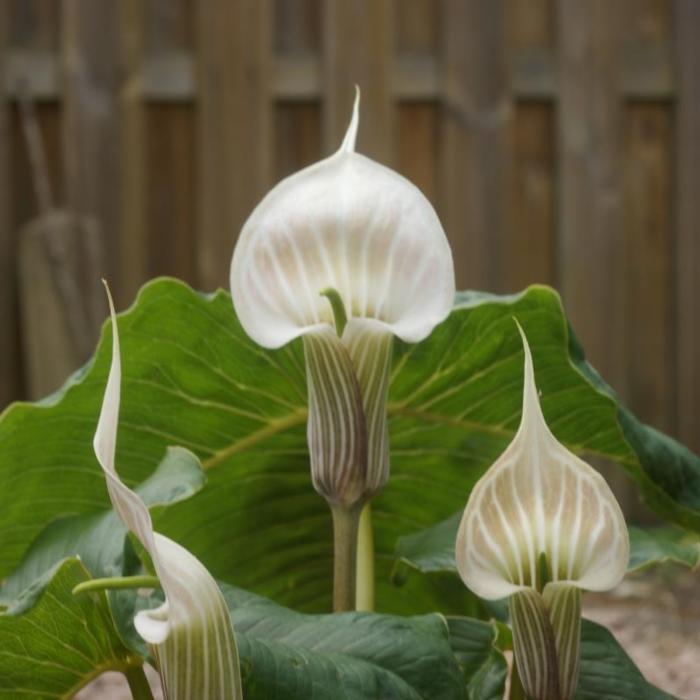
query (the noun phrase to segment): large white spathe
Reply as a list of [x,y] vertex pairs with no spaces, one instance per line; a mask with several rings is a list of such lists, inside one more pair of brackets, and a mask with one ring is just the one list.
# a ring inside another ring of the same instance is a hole
[[[384,485],[389,475],[389,445],[385,410],[394,335],[409,343],[422,340],[448,315],[453,303],[455,287],[452,253],[435,211],[423,194],[403,176],[354,151],[359,119],[359,90],[350,125],[341,147],[332,156],[285,179],[268,193],[245,222],[233,255],[230,280],[234,307],[245,332],[262,347],[277,348],[302,335],[304,343],[309,399],[308,438],[313,484],[331,505],[359,506]],[[347,320],[339,324],[338,306]],[[335,294],[337,304],[334,311],[330,298]]]
[[349,129],[339,150],[331,156],[284,179],[264,197],[244,225],[233,255],[230,280],[234,306],[245,331],[260,345],[271,348],[280,347],[299,335],[334,326],[329,301],[319,293],[330,286],[340,292],[351,326],[370,320],[377,329],[384,329],[406,341],[415,342],[424,338],[446,317],[452,307],[455,290],[454,271],[450,247],[436,213],[427,199],[412,183],[394,171],[354,151],[359,117],[359,91]]
[[477,595],[490,601],[508,596],[516,666],[527,696],[535,700],[568,700],[575,695],[578,678],[582,590],[605,591],[619,584],[626,571],[629,554],[629,537],[622,512],[605,480],[591,467],[559,443],[546,424],[538,399],[532,356],[523,329],[518,325],[525,353],[522,417],[518,430],[510,445],[473,488],[458,530],[456,546],[457,567],[465,584]]
[[541,555],[545,554],[550,581],[570,584],[584,590],[601,591],[615,587],[625,575],[629,554],[629,538],[623,514],[607,483],[600,474],[561,444],[548,428],[540,407],[535,381],[532,356],[524,333],[519,325],[525,356],[522,419],[513,441],[472,490],[458,531],[456,556],[459,572],[466,585],[483,599],[498,599],[528,588],[537,588]]
[[118,328],[112,299],[107,288],[112,324],[112,359],[100,415],[93,443],[95,454],[103,470],[111,502],[121,521],[139,540],[149,554],[165,594],[165,602],[157,608],[138,612],[134,620],[135,629],[152,648],[157,659],[165,697],[169,700],[191,700],[195,698],[216,698],[222,700],[241,700],[242,694],[238,654],[228,608],[216,581],[197,558],[177,543],[154,531],[149,511],[139,496],[119,479],[115,466],[116,443],[120,403],[121,364]]

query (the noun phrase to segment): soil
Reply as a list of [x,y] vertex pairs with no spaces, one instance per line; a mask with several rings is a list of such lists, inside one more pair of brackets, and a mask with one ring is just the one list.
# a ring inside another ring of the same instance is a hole
[[[584,616],[608,627],[648,680],[660,688],[683,700],[700,700],[700,572],[691,572],[666,567],[656,571],[639,574],[628,578],[616,590],[606,594],[587,594],[584,599]],[[121,674],[105,674],[87,687],[77,697],[81,700],[132,700],[128,688]],[[162,700],[157,673],[148,668],[149,676],[156,700]]]

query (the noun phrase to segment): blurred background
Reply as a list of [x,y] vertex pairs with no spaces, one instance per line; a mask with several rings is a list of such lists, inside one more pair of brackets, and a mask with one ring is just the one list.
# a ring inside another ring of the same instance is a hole
[[538,281],[557,287],[590,360],[640,417],[700,451],[700,92],[700,2],[693,0],[65,0],[0,0],[0,408],[12,400],[45,396],[90,355],[105,311],[98,277],[108,278],[121,308],[131,304],[142,282],[156,275],[174,275],[205,291],[228,286],[228,267],[237,233],[253,206],[278,179],[336,150],[348,121],[355,82],[363,89],[359,149],[412,179],[434,203],[453,245],[459,287],[512,293]]
[[[205,291],[228,286],[228,266],[238,230],[258,200],[280,178],[336,150],[347,124],[356,82],[363,89],[359,149],[412,179],[434,203],[452,243],[459,287],[513,293],[535,282],[556,286],[589,358],[638,416],[700,451],[700,25],[700,0],[0,0],[0,409],[13,400],[45,396],[91,355],[105,310],[99,277],[108,278],[120,309],[132,304],[140,285],[155,275],[174,275]],[[587,601],[587,615],[609,624],[650,679],[682,697],[700,697],[698,619],[697,576],[663,571],[658,579],[632,579],[605,601]],[[607,472],[630,520],[645,520],[635,493],[617,470]],[[86,689],[83,697],[118,698],[118,685]]]

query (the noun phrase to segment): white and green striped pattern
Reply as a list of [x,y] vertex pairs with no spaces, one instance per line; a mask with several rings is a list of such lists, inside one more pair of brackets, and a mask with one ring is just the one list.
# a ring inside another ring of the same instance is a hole
[[607,590],[618,584],[625,572],[629,554],[629,539],[623,515],[608,485],[596,471],[558,442],[547,426],[540,407],[535,383],[532,357],[524,334],[520,328],[525,354],[522,421],[513,441],[472,490],[458,531],[456,553],[458,569],[467,586],[484,599],[498,599],[528,588],[542,589],[544,582],[540,580],[539,564],[543,554],[547,563],[547,581],[568,583],[586,590]]
[[550,583],[544,589],[543,598],[554,633],[559,679],[560,695],[563,700],[573,697],[577,686],[579,673],[581,624],[581,589],[565,584]]
[[323,328],[303,337],[309,399],[308,438],[312,479],[315,489],[330,503],[351,507],[361,501],[366,493],[367,453],[367,433],[360,389],[349,353],[333,329]]
[[335,154],[294,174],[277,184],[256,207],[242,228],[232,259],[230,279],[233,302],[239,319],[249,336],[264,347],[279,347],[297,337],[323,326],[334,327],[329,303],[320,293],[328,287],[338,291],[350,319],[372,319],[387,331],[411,343],[427,337],[437,323],[445,319],[451,309],[455,293],[454,270],[450,247],[437,215],[426,197],[403,176],[354,151],[359,121],[359,90],[349,128],[341,146]]
[[154,532],[149,511],[139,496],[121,482],[115,468],[116,441],[120,400],[121,366],[118,330],[112,299],[108,291],[113,333],[112,361],[99,420],[93,443],[96,456],[104,472],[111,501],[121,520],[138,538],[151,557],[166,598],[165,603],[156,609],[138,613],[134,622],[137,630],[147,643],[153,644],[167,700],[190,700],[210,698],[220,700],[237,700],[242,697],[239,664],[234,635],[227,607],[218,586],[206,569],[193,555],[172,540]]
[[559,692],[559,675],[554,634],[542,596],[534,590],[521,590],[509,598],[509,608],[513,634],[514,657],[523,687],[530,700],[561,700]]
[[348,324],[343,337],[343,343],[347,346],[360,386],[367,433],[367,472],[366,483],[368,492],[374,494],[383,488],[389,477],[389,438],[387,420],[387,403],[393,344],[393,335],[380,326],[369,321],[356,320]]

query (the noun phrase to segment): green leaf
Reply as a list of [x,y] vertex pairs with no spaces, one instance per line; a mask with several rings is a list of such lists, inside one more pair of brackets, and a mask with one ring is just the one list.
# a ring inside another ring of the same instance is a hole
[[[400,700],[465,698],[465,682],[450,645],[451,640],[445,618],[436,614],[413,617],[401,617],[370,613],[345,613],[322,615],[303,614],[282,607],[266,599],[226,584],[220,584],[230,610],[237,640],[245,700],[267,700],[272,697],[287,700],[305,700],[385,698]],[[131,618],[136,610],[155,605],[161,594],[156,593],[148,599],[138,597],[132,592],[125,592],[117,615]],[[481,652],[473,650],[473,659]],[[130,598],[130,605],[125,604],[126,596]],[[478,632],[483,635],[485,630],[480,626]],[[492,628],[488,624],[488,632],[492,637]],[[484,646],[491,644],[478,640]]]
[[[343,698],[362,700],[369,697],[388,697],[398,700],[459,700],[465,696],[464,682],[451,648],[445,619],[437,614],[408,618],[366,613],[349,613],[337,615],[306,615],[287,610],[265,599],[224,584],[222,588],[237,634],[246,700],[267,700],[272,697],[300,700]],[[42,576],[0,620],[0,697],[70,697],[78,689],[105,670],[123,670],[142,661],[124,646],[116,633],[104,593],[72,595],[72,587],[90,578],[80,560],[70,558]],[[131,605],[117,608],[117,614],[132,618],[136,608],[153,607],[159,594],[144,598],[132,590],[129,594]]]
[[449,644],[447,625],[440,615],[406,618],[364,613],[347,613],[332,615],[306,615],[287,610],[261,598],[224,585],[224,593],[230,606],[239,644],[245,695],[250,700],[283,697],[289,700],[313,698],[335,698],[339,693],[348,698],[388,697],[393,698],[463,698],[464,685]]
[[[6,604],[16,598],[31,584],[65,558],[78,555],[93,578],[119,576],[134,572],[124,559],[124,547],[127,530],[112,509],[93,514],[67,517],[51,522],[35,541],[20,565],[0,588],[0,604]],[[195,455],[183,448],[169,448],[157,469],[135,489],[154,514],[168,506],[188,498],[201,489],[205,481],[205,476]]]
[[[328,509],[311,487],[306,442],[306,383],[300,342],[272,352],[257,347],[241,330],[226,292],[204,297],[174,279],[150,282],[119,321],[124,367],[117,465],[127,484],[137,483],[150,473],[166,446],[177,443],[195,452],[208,475],[208,485],[193,497],[172,507],[156,519],[155,528],[188,548],[217,576],[295,608],[320,611],[330,609],[331,525]],[[516,316],[530,338],[545,417],[557,437],[574,451],[600,454],[624,464],[656,511],[685,527],[700,530],[700,460],[671,439],[641,425],[619,407],[613,395],[586,364],[569,332],[558,295],[548,288],[534,287],[515,297],[463,294],[451,316],[425,341],[412,347],[396,343],[390,397],[391,481],[373,503],[378,584],[377,603],[382,610],[402,612],[435,609],[463,612],[456,593],[444,597],[419,578],[398,590],[389,582],[397,537],[431,526],[463,507],[473,484],[509,443],[519,419],[522,384],[522,351],[512,316]],[[57,516],[103,510],[107,502],[102,478],[90,448],[109,362],[111,332],[105,328],[93,363],[75,376],[63,391],[39,405],[15,404],[0,419],[0,480],[9,486],[0,493],[0,577],[11,572],[38,533]]]
[[[396,547],[397,562],[393,574],[396,583],[404,583],[412,569],[426,574],[450,572],[457,574],[455,558],[455,539],[462,513],[461,511],[422,531],[399,538]],[[663,527],[644,529],[630,526],[630,558],[627,571],[635,571],[652,565],[671,562],[694,568],[700,564],[700,538],[696,535],[677,528]]]
[[700,539],[697,535],[672,527],[661,527],[645,529],[629,527],[631,548],[630,553],[629,569],[634,571],[654,565],[665,563],[675,563],[694,569],[700,565]]
[[[609,631],[600,625],[584,619],[581,628],[581,661],[578,687],[574,700],[673,700],[673,696],[649,684]],[[495,700],[503,697],[507,670],[501,651],[510,648],[510,640],[502,632],[500,623],[488,623],[466,618],[449,618],[450,640],[466,678],[470,679],[468,688],[470,700]]]
[[578,700],[673,700],[673,696],[655,687],[647,681],[612,635],[606,628],[587,620],[583,620],[581,631],[581,664],[578,688],[574,698]]
[[141,663],[122,643],[116,633],[104,593],[73,597],[72,588],[90,577],[82,562],[71,558],[60,563],[40,579],[0,617],[0,698],[67,698],[105,669],[122,670]]
[[456,656],[466,682],[469,700],[502,700],[508,672],[507,662],[501,650],[502,642],[499,638],[500,628],[497,624],[461,617],[448,617],[451,647]]

